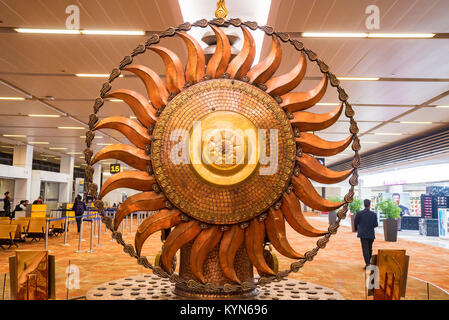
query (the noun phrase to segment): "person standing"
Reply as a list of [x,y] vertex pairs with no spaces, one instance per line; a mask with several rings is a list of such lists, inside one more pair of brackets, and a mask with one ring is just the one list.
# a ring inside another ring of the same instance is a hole
[[5,196],[3,200],[4,204],[4,216],[6,217],[10,217],[11,207],[11,202],[10,193],[11,192],[7,191],[4,193],[4,197]]
[[81,196],[79,195],[78,194],[73,205],[73,210],[75,211],[75,215],[77,224],[77,229],[78,233],[80,232],[82,216],[87,209],[86,205],[82,200]]
[[375,237],[375,229],[378,225],[378,222],[376,213],[370,210],[371,201],[365,198],[364,203],[364,210],[357,212],[354,223],[355,228],[357,231],[357,237],[359,237],[361,241],[362,250],[365,263],[364,269],[370,265],[372,254],[372,247]]

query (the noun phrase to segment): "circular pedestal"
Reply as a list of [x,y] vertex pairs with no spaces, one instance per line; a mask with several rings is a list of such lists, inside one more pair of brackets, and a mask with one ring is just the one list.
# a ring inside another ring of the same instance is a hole
[[[174,293],[174,285],[167,279],[162,279],[154,275],[144,275],[129,277],[108,282],[89,290],[86,296],[88,300],[179,300],[184,298]],[[344,300],[344,297],[337,291],[308,282],[305,282],[293,279],[289,279],[285,281],[272,283],[264,287],[258,289],[259,294],[247,299],[258,300]]]

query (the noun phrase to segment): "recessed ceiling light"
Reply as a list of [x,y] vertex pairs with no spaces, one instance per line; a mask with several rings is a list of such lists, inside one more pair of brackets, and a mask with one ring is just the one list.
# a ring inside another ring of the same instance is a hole
[[362,146],[364,144],[378,144],[381,142],[375,141],[361,141]]
[[32,142],[28,142],[28,144],[49,144],[49,142],[34,141],[30,141]]
[[338,80],[345,81],[377,81],[381,78],[377,77],[337,77]]
[[75,155],[84,154],[81,152],[67,152],[67,154],[71,155]]
[[449,108],[449,105],[437,105],[436,108]]
[[147,32],[140,30],[81,30],[59,29],[49,29],[27,28],[15,28],[14,30],[19,33],[43,34],[68,34],[99,35],[145,35]]
[[82,127],[69,127],[71,126],[67,127],[65,126],[62,126],[58,127],[58,129],[62,129],[77,130],[83,130],[86,128]]
[[362,33],[340,32],[303,32],[302,37],[327,38],[395,38],[399,39],[422,38],[432,38],[436,35],[433,33]]
[[[75,76],[80,77],[97,78],[107,78],[111,75],[110,74],[90,73],[76,73]],[[118,99],[112,99],[109,101],[116,100],[120,100]],[[123,77],[123,75],[120,75],[119,78]]]
[[400,121],[401,124],[431,124],[434,122],[426,121]]
[[80,30],[60,29],[45,29],[25,28],[16,28],[14,29],[16,32],[23,33],[42,34],[80,34]]
[[[96,136],[93,138],[97,139],[101,139],[104,137],[102,136]],[[84,139],[87,137],[85,136],[81,136],[79,137]]]
[[74,166],[74,168],[80,168],[80,166]]
[[18,137],[22,138],[27,137],[26,135],[14,134],[3,134],[4,137],[15,137],[20,138]]
[[136,116],[130,116],[130,119],[137,119]]
[[432,38],[436,35],[433,33],[369,33],[367,38]]
[[335,38],[365,38],[367,37],[367,33],[344,33],[324,32],[303,32],[302,35],[304,37],[316,37]]
[[5,148],[12,148],[13,150],[14,146],[11,146],[3,145],[1,146],[0,147]]
[[28,114],[29,117],[42,117],[55,118],[60,117],[60,115],[48,114]]
[[378,135],[389,136],[398,136],[403,134],[401,133],[385,133],[377,132],[379,133],[374,133],[374,135]]
[[319,102],[321,103],[317,103],[314,105],[319,106],[336,106],[341,104],[339,103],[331,103]]
[[109,146],[114,144],[108,143],[97,143],[98,146]]
[[21,97],[0,97],[0,100],[13,101],[22,101],[26,99],[22,97]]
[[80,30],[81,35],[82,34],[91,35],[125,35],[142,36],[146,34],[146,32],[141,30]]
[[69,148],[61,147],[53,147],[49,148],[49,150],[66,150]]
[[110,99],[106,101],[115,102],[123,102],[123,100],[119,99]]

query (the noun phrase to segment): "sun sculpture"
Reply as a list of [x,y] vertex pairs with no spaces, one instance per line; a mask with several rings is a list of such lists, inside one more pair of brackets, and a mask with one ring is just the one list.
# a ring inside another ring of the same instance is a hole
[[[316,54],[285,33],[275,32],[273,28],[235,19],[218,18],[210,21],[203,19],[192,24],[186,23],[151,36],[144,44],[140,45],[113,70],[95,102],[86,137],[86,178],[98,209],[117,242],[124,246],[124,251],[137,259],[138,263],[176,284],[176,292],[182,295],[202,297],[247,296],[255,294],[257,286],[284,279],[291,272],[296,272],[322,249],[339,227],[340,220],[344,219],[358,179],[357,170],[360,164],[358,130],[347,95],[325,63],[317,58]],[[93,165],[103,159],[118,159],[136,169],[114,175],[106,181],[99,192],[92,182]],[[302,214],[300,201],[313,209],[327,211],[339,209],[337,222],[326,230],[316,230]],[[119,208],[114,219],[104,216],[102,197],[115,188],[131,188],[142,192],[128,198]],[[353,169],[341,172],[332,171],[321,164],[314,156],[331,156],[341,152],[351,144],[354,151]],[[125,243],[118,228],[125,217],[137,211],[155,211],[137,229],[134,245]],[[132,143],[107,146],[94,155],[90,146],[97,129],[117,129]],[[350,189],[343,202],[332,202],[320,197],[310,180],[325,184],[337,183],[349,178]],[[344,111],[350,122],[350,134],[347,139],[336,142],[323,140],[311,132],[322,130],[334,124]],[[97,114],[106,98],[122,99],[132,110],[138,120],[114,116],[99,121]],[[195,38],[185,33],[193,27],[211,28],[217,37],[216,51],[207,63],[201,47]],[[111,82],[124,72],[133,73],[144,82],[148,96],[126,89],[112,90]],[[313,106],[324,96],[329,84],[337,89],[341,104],[329,113],[316,114],[304,111]],[[302,254],[291,247],[286,236],[286,222],[297,232],[306,237],[319,237],[316,247]],[[152,50],[161,57],[166,67],[165,82],[149,67],[133,64],[133,57]],[[307,60],[318,64],[323,76],[316,88],[306,92],[292,92],[306,75]],[[157,231],[162,231],[162,246],[160,260],[153,266],[141,252],[146,240]],[[269,54],[253,67],[255,44],[250,30],[261,30],[273,41]],[[273,76],[281,63],[283,42],[292,45],[298,52],[298,62],[289,73]],[[178,37],[187,46],[188,58],[185,67],[174,52],[157,44],[166,37]],[[231,59],[231,47],[223,29],[229,27],[242,28],[244,43],[240,53]],[[297,260],[286,271],[277,271],[265,247],[269,243],[283,256]],[[174,273],[174,258],[180,250],[179,273]],[[253,266],[260,276],[254,277]]]

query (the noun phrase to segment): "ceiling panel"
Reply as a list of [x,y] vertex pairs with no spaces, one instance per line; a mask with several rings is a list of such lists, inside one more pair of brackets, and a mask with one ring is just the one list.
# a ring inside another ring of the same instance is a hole
[[428,130],[436,129],[439,125],[434,124],[428,125],[430,124],[414,124],[392,123],[388,123],[383,126],[375,130],[375,132],[386,133],[401,133],[415,135],[424,132]]
[[18,115],[39,114],[56,114],[55,112],[44,106],[38,102],[29,100],[22,101],[0,101],[0,114]]
[[407,111],[412,109],[412,107],[380,107],[354,106],[355,114],[355,120],[360,121],[387,121]]
[[409,114],[397,119],[397,121],[423,121],[442,122],[449,123],[449,109],[445,108],[423,108],[415,111]]

